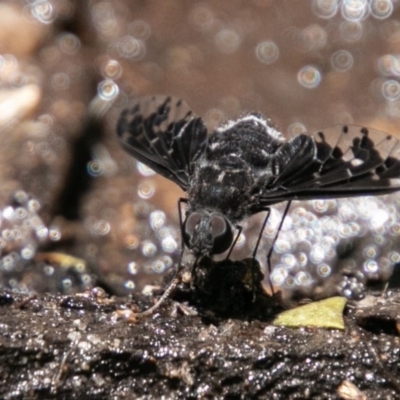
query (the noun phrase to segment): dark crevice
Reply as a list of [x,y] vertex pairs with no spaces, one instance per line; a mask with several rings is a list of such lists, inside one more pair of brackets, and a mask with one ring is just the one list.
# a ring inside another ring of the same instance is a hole
[[60,215],[69,220],[75,220],[79,219],[80,202],[82,197],[90,188],[93,179],[87,171],[88,162],[92,160],[92,147],[101,140],[103,136],[103,124],[101,120],[90,116],[84,126],[82,133],[76,141],[72,149],[72,156],[64,187],[60,195],[59,201],[57,203],[56,215]]

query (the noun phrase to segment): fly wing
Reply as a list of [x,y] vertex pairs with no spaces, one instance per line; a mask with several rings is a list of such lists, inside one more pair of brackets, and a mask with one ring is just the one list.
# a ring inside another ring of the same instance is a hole
[[273,161],[275,163],[274,178],[269,180],[261,197],[261,206],[287,200],[329,198],[385,194],[400,190],[400,144],[399,139],[380,131],[354,126],[335,126],[311,135],[302,134],[283,144]]
[[178,184],[183,190],[187,190],[190,177],[193,172],[193,164],[205,148],[207,141],[207,130],[201,118],[194,115],[185,101],[168,96],[153,96],[140,99],[130,108],[122,112],[117,125],[117,133],[122,147],[139,161],[145,164],[156,172]]

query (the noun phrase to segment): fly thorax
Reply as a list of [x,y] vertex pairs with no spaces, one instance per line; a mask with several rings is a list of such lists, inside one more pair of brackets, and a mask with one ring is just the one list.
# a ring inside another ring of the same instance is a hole
[[254,182],[252,170],[246,162],[234,154],[232,154],[216,160],[211,161],[204,159],[199,165],[195,173],[195,178],[189,190],[189,200],[192,205],[196,206],[197,204],[205,208],[215,210],[225,214],[234,219],[239,219],[243,217],[242,212],[243,205],[249,200],[251,188]]

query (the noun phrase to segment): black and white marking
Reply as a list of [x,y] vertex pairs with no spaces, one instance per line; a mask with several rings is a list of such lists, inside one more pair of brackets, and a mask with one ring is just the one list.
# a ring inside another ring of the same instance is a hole
[[400,189],[400,144],[398,138],[379,131],[356,126],[336,126],[311,134],[300,134],[287,141],[262,115],[254,113],[229,122],[209,134],[202,119],[194,115],[184,101],[164,96],[146,97],[138,102],[130,109],[123,111],[119,120],[117,130],[122,146],[138,160],[177,184],[187,193],[187,206],[181,228],[184,244],[197,256],[219,254],[231,248],[234,243],[234,228],[239,228],[239,222],[255,213],[269,210],[271,205],[285,201],[388,194]]

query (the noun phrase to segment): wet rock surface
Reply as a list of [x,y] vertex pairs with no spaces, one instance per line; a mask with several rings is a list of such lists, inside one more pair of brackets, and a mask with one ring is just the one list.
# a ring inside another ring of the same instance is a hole
[[[380,318],[382,308],[398,307],[400,292],[389,292],[385,296],[371,297],[370,305],[361,308],[355,303],[348,306],[345,315],[346,331],[301,328],[293,329],[272,326],[270,322],[247,318],[237,319],[206,315],[200,309],[198,315],[186,315],[180,311],[179,304],[169,299],[150,317],[128,321],[121,317],[121,310],[147,308],[153,299],[144,298],[116,299],[107,297],[100,288],[80,295],[43,295],[31,296],[6,292],[0,293],[0,340],[1,380],[0,397],[6,399],[57,399],[212,398],[339,399],[338,387],[348,380],[369,399],[394,399],[400,396],[399,373],[399,335],[385,324],[377,331],[360,325],[360,312],[369,319]],[[387,317],[395,326],[396,317]]]

